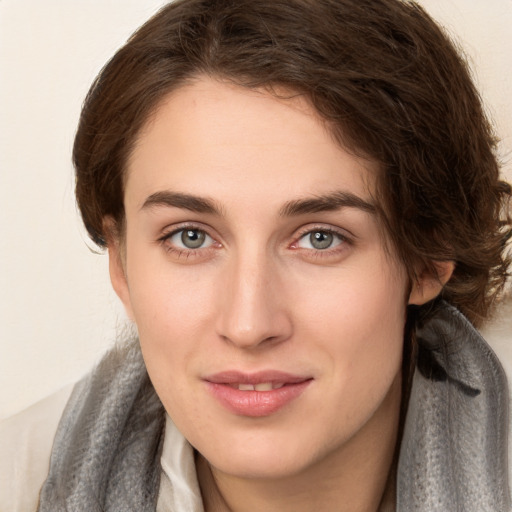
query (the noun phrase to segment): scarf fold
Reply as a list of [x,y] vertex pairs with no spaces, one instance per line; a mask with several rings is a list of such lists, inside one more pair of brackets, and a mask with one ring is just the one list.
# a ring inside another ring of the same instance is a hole
[[423,328],[418,329],[418,365],[414,375],[400,452],[397,480],[397,512],[507,512],[511,510],[508,476],[508,388],[505,374],[498,359],[482,337],[459,311],[446,303],[441,303],[439,309]]
[[[397,476],[397,512],[508,512],[510,508],[507,459],[508,398],[506,377],[497,358],[473,326],[453,307],[443,302],[436,314],[418,333],[419,354],[402,441]],[[41,490],[38,512],[155,512],[157,503],[161,471],[160,460],[163,443],[165,420],[164,410],[149,380],[138,344],[131,344],[108,353],[94,371],[76,385],[59,424],[52,451],[48,477]]]

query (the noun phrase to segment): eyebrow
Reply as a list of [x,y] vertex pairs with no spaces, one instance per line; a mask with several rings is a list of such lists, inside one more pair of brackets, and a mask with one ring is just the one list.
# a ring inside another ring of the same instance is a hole
[[187,210],[198,213],[206,213],[220,216],[222,213],[222,208],[212,200],[207,198],[181,193],[169,191],[160,191],[150,195],[144,202],[141,208],[143,210],[161,206],[173,207]]
[[342,191],[336,191],[336,192],[324,195],[319,195],[314,197],[294,200],[286,203],[280,210],[280,216],[294,216],[303,214],[323,212],[334,211],[344,208],[355,208],[371,214],[377,214],[377,209],[375,204],[365,200],[358,196],[350,192]]
[[[342,191],[338,191],[328,194],[293,200],[285,203],[279,212],[280,216],[287,217],[296,216],[311,213],[334,211],[344,208],[356,208],[368,213],[374,214],[378,211],[375,205],[350,192]],[[160,191],[150,195],[143,203],[141,210],[149,209],[162,206],[179,208],[198,213],[203,213],[222,216],[223,210],[221,206],[211,199],[183,193],[168,191]]]

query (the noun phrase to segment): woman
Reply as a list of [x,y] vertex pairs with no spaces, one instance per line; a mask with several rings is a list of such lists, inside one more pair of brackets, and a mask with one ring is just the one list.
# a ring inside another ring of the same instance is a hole
[[509,261],[505,249],[510,230],[510,186],[500,180],[494,138],[464,63],[434,22],[417,5],[393,0],[245,1],[182,0],[169,5],[137,31],[100,73],[85,102],[74,146],[78,204],[91,239],[108,250],[112,283],[138,331],[138,341],[117,348],[72,392],[55,435],[48,472],[40,494],[38,510],[400,510],[508,510],[506,381],[499,362],[475,329],[488,315],[504,285]]

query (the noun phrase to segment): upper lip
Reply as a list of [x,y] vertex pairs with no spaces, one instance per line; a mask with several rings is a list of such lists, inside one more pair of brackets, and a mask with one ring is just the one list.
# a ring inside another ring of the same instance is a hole
[[210,375],[204,378],[207,382],[218,384],[249,384],[254,385],[262,383],[273,383],[296,384],[309,380],[313,377],[295,375],[285,372],[273,370],[269,370],[247,373],[236,370],[229,370]]

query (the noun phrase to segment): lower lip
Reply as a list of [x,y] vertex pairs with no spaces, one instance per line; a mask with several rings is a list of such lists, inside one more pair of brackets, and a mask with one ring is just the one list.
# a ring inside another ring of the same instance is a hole
[[210,382],[206,382],[209,390],[219,402],[229,410],[237,415],[251,417],[261,417],[268,416],[277,412],[302,394],[304,390],[308,387],[312,380],[309,380],[298,383],[290,384],[285,385],[281,388],[268,391],[241,391],[225,384],[219,384]]

